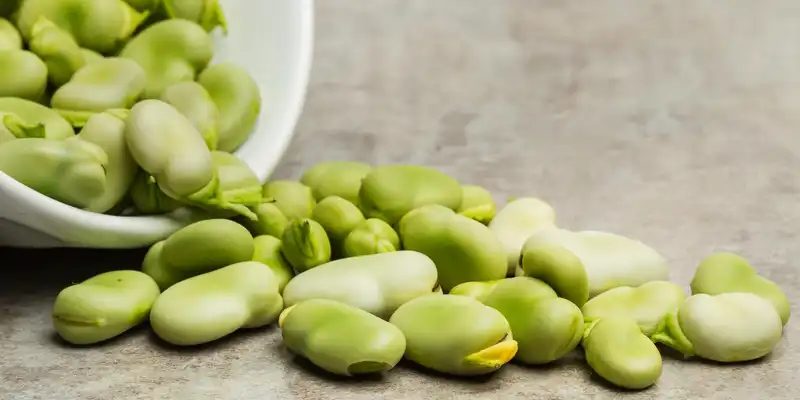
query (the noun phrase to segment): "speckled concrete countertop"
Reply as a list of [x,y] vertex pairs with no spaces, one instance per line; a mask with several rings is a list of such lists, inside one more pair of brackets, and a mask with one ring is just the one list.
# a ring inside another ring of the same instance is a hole
[[[489,187],[501,203],[510,195],[536,195],[554,204],[563,227],[601,229],[636,237],[658,249],[671,261],[672,279],[687,286],[698,260],[715,250],[739,251],[767,276],[781,284],[794,304],[800,304],[800,276],[796,262],[800,257],[800,134],[800,6],[794,1],[699,1],[369,0],[319,0],[315,63],[307,105],[297,136],[275,176],[297,178],[305,167],[322,160],[356,159],[374,163],[410,162],[438,166],[461,180]],[[432,377],[403,363],[382,381],[347,382],[319,375],[287,355],[274,328],[246,333],[202,349],[179,351],[161,346],[142,328],[103,346],[83,350],[64,347],[54,340],[48,313],[58,289],[102,269],[139,267],[143,252],[98,252],[90,264],[86,252],[1,252],[0,261],[0,399],[370,399],[571,399],[584,398],[677,399],[796,399],[800,394],[799,321],[789,321],[783,342],[769,358],[746,365],[723,366],[664,357],[664,373],[655,388],[625,395],[592,379],[579,354],[550,368],[507,367],[494,377],[478,382]]]

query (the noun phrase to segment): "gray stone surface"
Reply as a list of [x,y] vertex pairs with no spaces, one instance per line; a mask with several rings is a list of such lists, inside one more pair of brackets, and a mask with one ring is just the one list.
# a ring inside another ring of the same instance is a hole
[[[492,189],[501,205],[508,195],[535,195],[553,204],[564,228],[608,230],[638,238],[660,250],[672,264],[672,279],[687,286],[697,262],[715,249],[742,253],[765,275],[781,284],[794,304],[799,302],[800,208],[800,72],[800,5],[794,1],[697,1],[369,0],[319,0],[314,70],[307,105],[295,139],[275,176],[296,179],[304,168],[323,160],[356,159],[378,164],[405,162],[436,166],[462,180]],[[158,344],[144,327],[103,346],[86,349],[69,348],[54,340],[47,312],[58,289],[97,270],[138,266],[142,252],[3,252],[0,261],[0,399],[428,399],[513,398],[540,399],[613,398],[650,399],[796,399],[799,395],[798,321],[789,321],[782,344],[767,359],[745,365],[721,365],[664,357],[664,372],[657,386],[639,393],[621,393],[593,379],[579,355],[548,368],[507,367],[492,378],[476,382],[432,376],[403,364],[381,381],[349,382],[322,376],[286,355],[274,328],[245,333],[203,349],[177,350]]]

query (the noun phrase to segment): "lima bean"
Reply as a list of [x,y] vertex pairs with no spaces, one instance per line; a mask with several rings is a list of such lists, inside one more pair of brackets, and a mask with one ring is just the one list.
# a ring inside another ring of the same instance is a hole
[[330,161],[317,164],[305,171],[300,180],[301,183],[311,188],[315,199],[319,202],[330,196],[338,196],[357,206],[359,205],[359,193],[362,179],[373,169],[370,165],[361,162],[347,161]]
[[583,342],[585,357],[591,368],[600,376],[617,386],[629,389],[643,389],[653,385],[658,379],[662,372],[662,360],[658,348],[642,333],[634,320],[620,317],[612,317],[598,320],[588,327]]
[[284,288],[293,277],[294,273],[292,268],[285,259],[282,254],[282,244],[281,240],[275,237],[267,235],[261,235],[253,238],[254,252],[251,261],[258,261],[268,266],[274,274],[277,280],[279,292],[283,293]]
[[123,110],[111,110],[91,116],[79,134],[65,140],[83,140],[97,145],[102,148],[108,157],[108,162],[105,166],[106,176],[106,185],[103,195],[87,206],[87,210],[100,213],[104,213],[110,210],[121,201],[128,191],[138,170],[138,166],[128,150],[124,135],[127,112]]
[[496,213],[496,205],[490,192],[483,187],[472,185],[462,185],[462,201],[457,211],[458,213],[482,223],[486,225],[493,219]]
[[162,5],[166,13],[169,18],[179,18],[189,20],[198,24],[206,30],[211,31],[218,26],[227,34],[227,25],[225,15],[219,3],[219,0],[163,0]]
[[454,212],[446,207],[438,205],[428,205],[416,209],[406,214],[398,225],[403,249],[418,251],[430,257],[436,264],[439,280],[443,290],[447,292],[457,285],[465,282],[497,280],[506,276],[506,260],[503,245],[487,227],[479,222]]
[[665,323],[660,326],[661,330],[657,332],[651,337],[653,341],[664,344],[688,356],[694,355],[718,362],[738,362],[758,359],[772,352],[781,340],[783,326],[780,316],[771,302],[756,294],[744,292],[732,292],[715,295],[701,294],[693,295],[684,300],[678,308],[666,316]]
[[421,253],[410,251],[400,251],[335,260],[299,274],[285,286],[283,295],[287,307],[309,299],[322,298],[341,302],[364,310],[387,320],[400,305],[414,298],[431,293],[437,289],[437,279],[436,266],[430,258]]
[[582,310],[586,324],[600,319],[612,317],[624,317],[634,320],[639,326],[643,334],[649,337],[656,333],[668,314],[679,306],[687,296],[679,285],[665,281],[650,281],[638,287],[623,286],[611,289],[591,299],[582,306]]
[[58,113],[47,107],[33,101],[12,97],[0,97],[0,114],[4,126],[0,126],[0,142],[16,137],[38,137],[59,140],[75,136],[74,128],[62,117]]
[[70,80],[75,73],[86,64],[85,54],[75,40],[68,32],[45,17],[39,17],[32,27],[29,49],[43,60],[47,67],[49,81],[54,87],[59,88]]
[[245,228],[235,222],[224,219],[209,219],[190,224],[180,229],[164,240],[156,243],[148,250],[142,265],[142,270],[156,281],[163,290],[187,278],[218,269],[235,263],[252,260],[255,250],[253,238]]
[[211,154],[202,138],[190,121],[173,107],[159,100],[142,100],[132,107],[126,126],[125,135],[129,150],[139,166],[153,176],[164,193],[175,199],[187,198],[191,196],[204,197],[216,189],[218,183]]
[[240,329],[257,328],[275,322],[283,308],[283,303],[275,276],[267,266],[259,262],[248,261],[234,264],[178,282],[162,293],[154,303],[150,315],[150,324],[156,334],[168,343],[181,346],[188,346],[206,343],[222,338]]
[[589,297],[589,283],[585,267],[579,258],[568,250],[561,246],[548,243],[533,242],[524,246],[520,256],[520,264],[524,275],[542,280],[552,287],[560,296],[571,301],[578,307],[582,307]]
[[144,89],[145,75],[141,67],[134,61],[122,58],[110,57],[86,65],[73,74],[69,81],[54,92],[51,101],[51,106],[75,126],[79,127],[83,126],[88,118],[97,113],[112,109],[128,109],[133,106]]
[[[526,240],[524,247],[538,246],[546,243],[556,247],[560,247],[577,257],[585,269],[589,288],[589,299],[607,290],[621,286],[638,286],[649,281],[660,280],[668,280],[669,268],[665,259],[656,251],[642,242],[612,233],[597,231],[579,231],[575,232],[557,228],[548,228],[536,232]],[[570,256],[551,259],[555,261],[575,261]],[[558,269],[560,265],[553,264],[553,268]]]
[[463,296],[429,294],[409,301],[399,307],[388,320],[402,331],[407,341],[405,357],[416,363],[439,372],[456,375],[469,376],[488,374],[497,370],[510,361],[517,354],[517,343],[514,339],[508,322],[500,312],[469,297]]
[[57,295],[52,313],[54,326],[59,335],[68,342],[75,344],[93,344],[115,337],[146,320],[153,304],[160,293],[158,286],[150,277],[138,271],[122,270],[103,273],[64,289]]
[[135,31],[148,15],[135,10],[122,0],[24,0],[21,5],[16,16],[16,23],[24,39],[30,41],[34,24],[42,17],[46,18],[67,31],[77,42],[81,46],[104,54],[113,52],[123,42],[129,39]]
[[495,233],[503,244],[507,255],[507,276],[514,276],[520,260],[520,254],[527,239],[533,234],[543,229],[554,227],[556,222],[555,210],[547,203],[537,198],[525,197],[509,201],[496,215],[488,225],[491,230]]
[[692,295],[703,293],[712,295],[729,292],[746,292],[758,295],[770,301],[778,312],[784,325],[788,322],[791,312],[789,301],[781,288],[774,282],[762,276],[742,257],[731,253],[717,253],[709,256],[700,263],[691,282]]
[[331,242],[333,255],[341,255],[344,251],[344,242],[349,233],[358,226],[364,223],[365,219],[360,210],[354,204],[343,198],[335,195],[331,195],[321,200],[313,209],[311,218],[319,223],[325,230]]
[[9,20],[2,18],[3,14],[0,12],[0,51],[17,50],[23,50],[23,45],[22,38],[19,32],[13,24]]
[[0,53],[0,97],[16,97],[33,101],[39,101],[43,98],[47,84],[47,67],[43,61],[32,52],[25,50],[2,50]]
[[187,81],[174,84],[167,87],[162,94],[161,100],[173,106],[190,120],[203,137],[210,151],[216,150],[218,141],[218,111],[215,104],[206,89],[198,83],[191,81]]
[[207,67],[197,78],[197,82],[205,88],[214,102],[218,111],[218,149],[222,151],[233,152],[245,141],[253,130],[260,112],[262,99],[258,85],[248,72],[239,65],[228,62],[224,62]]
[[311,299],[287,308],[281,315],[279,323],[281,327],[283,341],[287,348],[325,370],[332,373],[345,376],[355,376],[364,374],[385,372],[393,368],[402,358],[406,348],[406,341],[402,332],[394,325],[363,310],[335,301],[323,299]]
[[324,229],[320,224],[313,220],[305,218],[291,220],[284,230],[281,239],[283,244],[282,253],[288,261],[293,267],[296,272],[301,273],[328,262],[331,258],[331,244]]
[[44,195],[61,202],[79,208],[85,208],[97,201],[105,192],[107,182],[105,168],[109,161],[108,156],[100,146],[83,140],[53,140],[42,138],[20,138],[0,143],[0,170],[19,182]]
[[363,178],[359,193],[360,205],[366,217],[382,219],[394,227],[405,214],[417,208],[427,205],[440,205],[455,210],[462,204],[462,192],[461,185],[453,178],[435,169],[423,166],[413,165],[389,165],[375,168]]
[[262,194],[264,198],[271,198],[275,200],[275,204],[285,217],[290,220],[298,218],[310,218],[316,203],[310,188],[299,182],[286,180],[274,180],[264,184]]
[[[558,297],[554,291],[542,281],[526,277],[514,277],[493,282],[485,285],[491,289],[482,293],[474,290],[467,295],[477,295],[476,299],[488,306],[500,311],[509,323],[514,337],[518,344],[518,350],[514,359],[527,364],[545,364],[559,359],[577,347],[584,333],[584,320],[579,308],[568,300]],[[461,284],[449,293],[456,294],[465,290],[459,287],[466,284]],[[472,282],[476,285],[486,284],[483,282]]]
[[352,257],[380,253],[396,251],[400,249],[400,238],[392,227],[382,220],[374,218],[369,218],[356,227],[349,233],[344,241],[343,249],[345,257]]
[[244,224],[254,235],[268,235],[280,238],[289,222],[274,202],[265,201],[251,208],[257,217],[255,221],[248,218],[240,218],[240,222]]
[[119,57],[133,59],[144,69],[147,81],[142,97],[146,99],[157,99],[161,97],[165,89],[175,83],[194,80],[199,72],[206,68],[213,55],[213,44],[208,33],[195,23],[181,19],[170,19],[157,22],[146,28],[129,41],[120,53]]

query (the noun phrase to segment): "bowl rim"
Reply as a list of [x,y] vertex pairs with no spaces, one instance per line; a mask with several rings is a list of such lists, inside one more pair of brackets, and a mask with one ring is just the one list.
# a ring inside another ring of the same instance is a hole
[[[48,197],[26,186],[0,171],[0,192],[5,192],[8,197],[30,205],[28,209],[44,214],[39,216],[29,215],[30,219],[38,219],[45,215],[53,219],[77,221],[81,219],[81,226],[102,226],[105,231],[122,233],[131,232],[161,232],[170,233],[188,224],[192,220],[180,217],[186,213],[185,207],[167,214],[153,215],[121,216],[91,212],[74,207]],[[300,14],[301,25],[299,34],[301,47],[298,63],[298,73],[290,84],[293,89],[287,102],[293,105],[291,114],[286,117],[284,128],[292,133],[283,136],[273,144],[280,149],[277,154],[284,154],[292,139],[305,105],[313,58],[314,42],[314,0],[291,0],[300,3]],[[265,169],[255,172],[262,184],[266,181],[280,162],[281,156],[267,162]],[[5,219],[24,224],[25,216],[17,218],[0,214],[0,222]],[[30,226],[34,229],[49,233],[36,226]],[[65,240],[56,236],[59,241]]]

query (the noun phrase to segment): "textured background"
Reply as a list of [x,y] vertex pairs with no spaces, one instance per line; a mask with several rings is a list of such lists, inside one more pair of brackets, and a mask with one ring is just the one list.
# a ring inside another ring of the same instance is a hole
[[[379,164],[402,162],[436,166],[464,181],[489,187],[502,205],[509,194],[541,197],[555,207],[564,228],[607,230],[638,238],[658,249],[672,264],[672,279],[687,286],[697,262],[714,250],[731,250],[743,254],[765,275],[781,284],[793,303],[798,304],[798,223],[800,127],[800,3],[793,1],[698,1],[369,0],[318,0],[314,69],[306,108],[295,139],[275,176],[296,179],[306,167],[323,160],[354,159]],[[48,313],[56,291],[101,269],[138,268],[143,253],[133,252],[86,252],[20,253],[4,251],[0,279],[0,399],[202,399],[456,399],[477,398],[574,399],[579,397],[649,399],[797,399],[800,325],[792,319],[776,352],[759,363],[723,366],[664,357],[663,375],[655,388],[624,396],[593,378],[579,355],[548,368],[507,367],[486,381],[474,382],[431,376],[404,364],[381,381],[347,382],[319,375],[291,359],[281,348],[278,333],[271,329],[241,334],[206,348],[180,351],[161,346],[142,328],[93,350],[62,347],[53,338]]]

